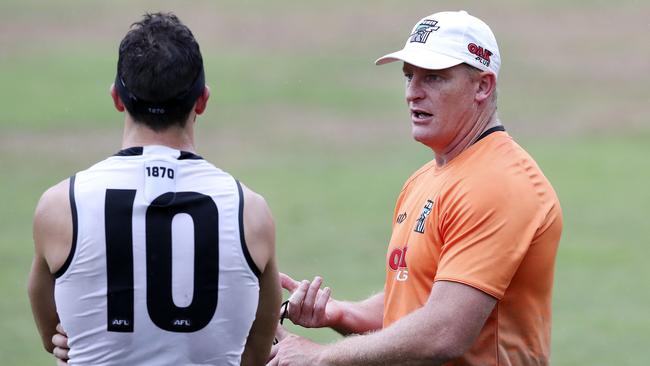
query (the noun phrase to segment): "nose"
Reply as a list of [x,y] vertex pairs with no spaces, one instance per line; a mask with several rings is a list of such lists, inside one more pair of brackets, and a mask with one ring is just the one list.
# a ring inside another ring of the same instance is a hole
[[407,81],[406,86],[405,95],[407,103],[410,103],[424,98],[424,93],[423,89],[421,85],[418,81],[416,77],[412,77],[411,81]]

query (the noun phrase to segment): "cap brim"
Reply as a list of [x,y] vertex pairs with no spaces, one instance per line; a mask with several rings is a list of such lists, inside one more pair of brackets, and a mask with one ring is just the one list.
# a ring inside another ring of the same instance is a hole
[[402,61],[425,69],[436,70],[444,69],[458,65],[465,61],[425,49],[415,48],[406,48],[399,51],[388,54],[376,60],[375,65],[381,65],[397,61]]

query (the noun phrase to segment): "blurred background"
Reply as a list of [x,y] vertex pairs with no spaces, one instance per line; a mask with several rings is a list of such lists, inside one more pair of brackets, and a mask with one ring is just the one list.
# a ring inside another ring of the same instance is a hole
[[[4,365],[42,365],[55,364],[41,346],[27,300],[26,280],[32,257],[31,221],[34,208],[43,190],[119,150],[123,117],[113,109],[108,90],[115,75],[118,42],[145,11],[173,11],[192,29],[201,46],[212,93],[207,113],[199,119],[197,152],[266,197],[276,219],[280,269],[299,279],[322,275],[336,298],[358,301],[383,288],[384,260],[394,202],[405,178],[433,156],[429,150],[411,139],[400,64],[374,67],[376,57],[401,48],[416,20],[437,11],[464,9],[488,22],[497,36],[503,62],[499,79],[499,116],[509,131],[536,159],[560,195],[565,217],[565,229],[558,256],[554,296],[552,365],[646,365],[650,363],[650,266],[646,265],[650,250],[650,119],[648,115],[650,75],[650,2],[638,0],[499,1],[300,1],[80,1],[0,0],[0,183],[2,202],[0,212],[0,358]],[[334,332],[292,329],[322,343],[336,340]]]

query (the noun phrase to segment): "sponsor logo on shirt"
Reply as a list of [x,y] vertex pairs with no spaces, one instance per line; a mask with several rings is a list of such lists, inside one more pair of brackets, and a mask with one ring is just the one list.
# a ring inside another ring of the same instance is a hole
[[426,219],[431,212],[433,204],[432,200],[428,199],[425,204],[421,213],[417,221],[414,230],[416,232],[423,234],[425,230],[425,226],[424,224]]
[[399,225],[400,224],[405,221],[405,220],[407,217],[407,213],[405,212],[398,215],[396,221]]
[[406,260],[406,255],[408,247],[404,245],[404,247],[395,248],[391,253],[388,259],[388,265],[389,269],[396,272],[396,281],[406,281],[408,278],[408,270]]

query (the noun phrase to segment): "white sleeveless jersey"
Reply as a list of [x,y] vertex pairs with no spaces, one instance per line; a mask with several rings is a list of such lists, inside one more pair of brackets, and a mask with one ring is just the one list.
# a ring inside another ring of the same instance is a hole
[[66,263],[56,275],[55,296],[57,311],[69,338],[71,365],[238,365],[257,309],[259,290],[259,272],[246,247],[243,232],[243,198],[241,186],[234,178],[196,155],[162,146],[146,146],[127,149],[73,176],[70,181],[70,197],[74,227],[72,249]]

